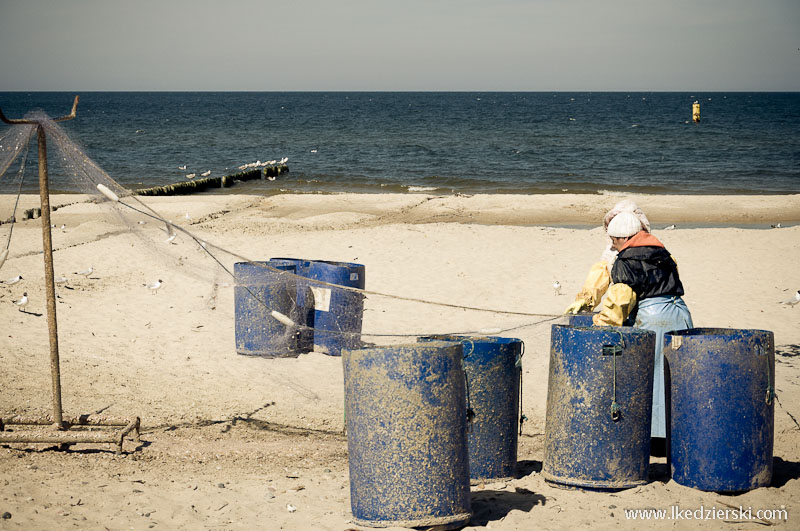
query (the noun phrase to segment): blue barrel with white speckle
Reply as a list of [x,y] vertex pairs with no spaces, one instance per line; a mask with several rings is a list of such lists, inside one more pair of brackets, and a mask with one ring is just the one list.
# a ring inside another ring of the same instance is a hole
[[[361,348],[361,334],[364,304],[364,294],[352,289],[342,289],[312,282],[309,285],[314,298],[314,349],[330,355],[339,356],[343,348],[352,349]],[[310,279],[322,281],[326,283],[363,290],[365,286],[365,265],[353,263],[314,260],[310,263],[305,275]]]
[[521,360],[524,350],[522,339],[487,336],[436,335],[420,337],[417,341],[455,341],[463,344],[465,369],[468,387],[468,404],[474,416],[467,434],[471,482],[508,480],[516,476],[521,376]]
[[[297,322],[298,316],[295,302],[297,287],[294,277],[266,267],[267,262],[239,262],[234,264],[234,274],[236,282],[234,290],[235,338],[236,353],[244,355],[270,357],[296,357],[300,352],[298,348],[298,331],[296,326],[288,326],[272,316],[272,311],[276,311]],[[289,266],[276,268],[283,270],[292,270]]]
[[679,484],[707,491],[738,492],[770,485],[773,472],[775,337],[772,331],[717,328],[694,328],[666,333],[664,347],[667,405],[668,453],[672,477]]
[[565,325],[552,325],[545,435],[545,452],[542,475],[547,482],[563,487],[612,490],[628,488],[647,483],[650,452],[650,436],[655,332],[631,327],[577,327]]
[[354,524],[372,527],[418,527],[445,526],[449,529],[466,525],[471,518],[467,432],[466,391],[462,344],[453,342],[427,342],[343,351],[344,380],[352,514]]

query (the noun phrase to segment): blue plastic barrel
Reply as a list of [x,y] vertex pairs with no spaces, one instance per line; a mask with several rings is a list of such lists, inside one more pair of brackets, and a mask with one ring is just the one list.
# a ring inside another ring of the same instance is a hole
[[568,318],[568,325],[573,326],[589,327],[594,326],[593,322],[593,318],[596,313],[590,312],[581,312],[577,314],[570,314]]
[[464,367],[467,379],[468,405],[473,416],[468,435],[470,478],[474,482],[515,478],[517,462],[519,407],[521,376],[521,358],[525,347],[521,339],[480,336],[436,335],[418,338],[419,342],[432,341],[455,341],[463,344],[464,356]]
[[295,302],[298,328],[297,350],[302,353],[311,352],[313,348],[314,334],[314,299],[308,282],[304,279],[308,277],[308,272],[311,264],[311,260],[291,258],[271,258],[267,264],[277,269],[285,269],[297,275],[295,279],[297,287]]
[[607,327],[579,328],[563,325],[552,325],[545,435],[545,452],[542,474],[545,480],[558,486],[598,489],[623,489],[643,484],[648,481],[652,392],[655,337],[655,332],[629,327]]
[[[363,316],[364,296],[358,292],[312,283],[310,288],[314,297],[314,349],[332,355],[340,355],[343,348],[356,349],[361,347],[361,332]],[[311,261],[306,273],[308,278],[351,288],[365,289],[365,267],[360,264],[341,262]]]
[[774,334],[770,331],[715,328],[695,328],[666,333],[664,350],[667,400],[668,453],[672,477],[679,484],[707,491],[738,492],[769,485],[772,477],[774,430]]
[[464,526],[471,518],[467,434],[466,393],[461,344],[452,342],[429,342],[343,351],[344,380],[352,514],[354,524],[372,527]]
[[[269,357],[296,357],[299,353],[297,341],[298,332],[295,326],[287,326],[270,315],[273,310],[283,314],[296,322],[298,317],[295,302],[297,287],[293,276],[274,271],[265,267],[266,262],[239,262],[234,264],[234,272],[236,283],[234,290],[235,318],[235,336],[236,352],[245,355]],[[292,270],[287,266],[279,269]]]

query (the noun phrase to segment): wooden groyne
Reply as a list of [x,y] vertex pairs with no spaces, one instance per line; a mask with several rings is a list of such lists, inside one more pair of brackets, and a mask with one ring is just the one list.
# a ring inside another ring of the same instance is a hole
[[281,174],[290,172],[287,164],[282,165],[270,166],[262,169],[254,169],[241,172],[235,174],[218,177],[211,177],[189,180],[164,186],[134,190],[135,195],[148,196],[160,196],[183,195],[201,192],[210,188],[223,188],[232,186],[236,181],[247,181],[266,178],[275,177]]
[[[41,207],[34,207],[23,211],[21,218],[19,218],[12,216],[4,220],[0,220],[0,225],[14,223],[27,220],[38,219],[41,215],[42,211]],[[74,202],[58,205],[50,205],[50,211],[53,212],[61,208],[86,201],[76,201]]]
[[[183,195],[201,192],[210,188],[223,188],[232,186],[236,181],[246,181],[258,179],[272,178],[290,171],[287,164],[266,167],[262,169],[253,169],[226,176],[195,179],[164,186],[134,190],[132,194],[143,196],[160,196]],[[11,217],[5,220],[0,220],[0,225],[34,219],[41,217],[41,207],[36,207],[24,210],[21,217]],[[51,212],[75,202],[64,205],[51,206]]]

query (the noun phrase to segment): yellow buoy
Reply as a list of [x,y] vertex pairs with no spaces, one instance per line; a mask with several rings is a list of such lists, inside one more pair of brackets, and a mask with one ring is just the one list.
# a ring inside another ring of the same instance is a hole
[[700,105],[699,101],[695,101],[692,106],[692,116],[693,122],[698,123],[700,122]]

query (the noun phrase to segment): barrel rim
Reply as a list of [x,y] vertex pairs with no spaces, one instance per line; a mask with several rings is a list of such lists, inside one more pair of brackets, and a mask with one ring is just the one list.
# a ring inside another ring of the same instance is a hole
[[455,343],[473,342],[485,342],[495,344],[501,344],[506,345],[524,342],[521,338],[513,338],[498,336],[466,335],[454,334],[430,334],[417,337],[418,343],[430,343],[436,341]]
[[367,527],[403,527],[412,528],[442,525],[468,523],[474,513],[470,511],[448,516],[436,517],[428,517],[410,520],[372,520],[360,518],[354,516],[353,523]]
[[432,341],[428,342],[407,343],[386,345],[377,345],[369,347],[365,347],[354,349],[342,349],[342,353],[355,354],[374,351],[376,350],[387,351],[397,349],[416,349],[420,348],[431,349],[436,349],[460,346],[461,342],[449,341]]
[[346,267],[361,268],[365,268],[365,265],[359,263],[349,262],[334,261],[324,260],[308,260],[313,264],[320,264],[338,267]]
[[665,338],[668,336],[680,336],[684,338],[693,337],[729,337],[735,335],[767,335],[774,334],[773,331],[762,329],[742,329],[722,327],[698,327],[687,329],[670,331],[665,333]]
[[[759,488],[772,486],[773,475],[771,473],[769,481],[762,481],[755,484],[749,483],[745,487],[739,488],[731,486],[712,486],[710,482],[691,481],[685,474],[676,475],[671,474],[670,478],[680,485],[692,488],[706,492],[714,492],[728,494],[735,494],[748,492]],[[729,480],[728,485],[732,484]]]
[[553,324],[550,330],[565,330],[596,333],[599,332],[615,332],[634,335],[657,335],[654,331],[632,326],[578,326],[566,324]]
[[544,471],[540,472],[544,480],[547,482],[570,486],[571,487],[580,487],[590,489],[626,489],[648,484],[650,482],[649,478],[625,480],[616,482],[605,480],[582,480],[574,478],[556,476],[549,472]]

